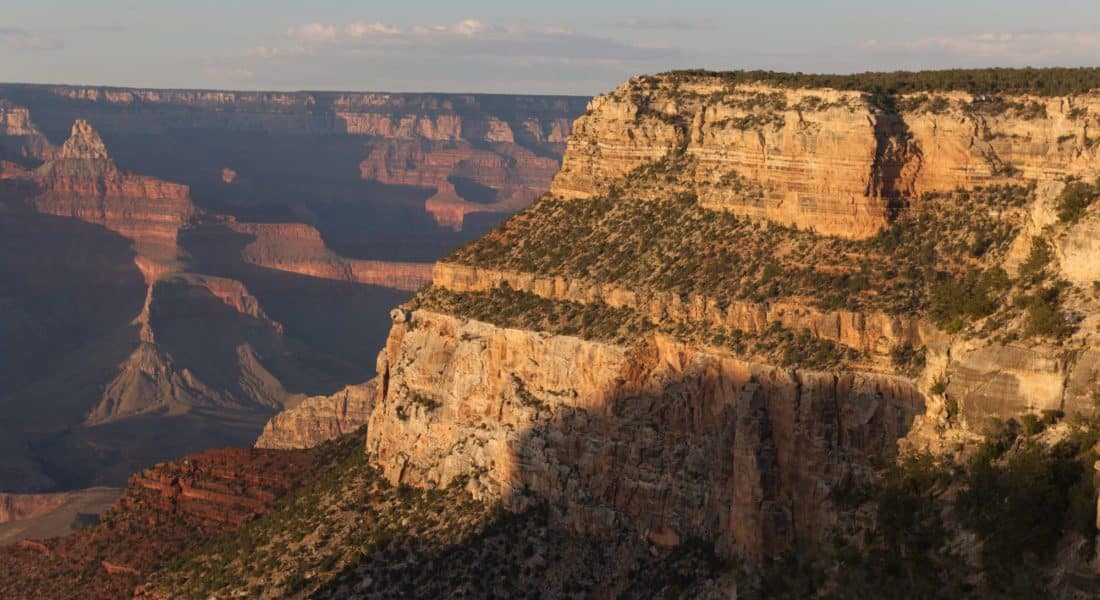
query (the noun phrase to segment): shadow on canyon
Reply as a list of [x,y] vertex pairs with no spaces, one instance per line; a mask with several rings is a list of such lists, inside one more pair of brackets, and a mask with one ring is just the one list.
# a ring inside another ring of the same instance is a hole
[[[831,492],[840,482],[869,475],[896,455],[898,443],[924,408],[922,397],[907,383],[871,375],[795,372],[746,364],[659,366],[654,355],[633,357],[606,389],[589,397],[539,398],[515,372],[500,375],[514,380],[513,391],[481,413],[462,406],[458,433],[422,429],[422,436],[472,436],[453,445],[454,452],[469,455],[431,457],[436,474],[466,463],[473,472],[450,483],[478,491],[487,480],[502,490],[504,511],[492,513],[476,533],[443,547],[425,548],[415,536],[394,538],[377,550],[401,565],[386,574],[370,554],[316,597],[338,597],[350,582],[371,579],[364,592],[395,590],[408,594],[454,592],[457,585],[474,594],[537,592],[550,598],[582,592],[590,597],[650,597],[658,591],[678,596],[728,590],[738,563],[753,563],[828,541],[829,529],[840,517]],[[501,415],[532,409],[538,412],[533,424],[509,434],[514,421]],[[427,413],[448,409],[414,401],[407,419],[436,418]],[[414,464],[400,468],[402,483],[424,484]],[[508,442],[479,444],[477,430],[495,431]]]
[[[248,222],[304,222],[317,228],[330,248],[348,258],[412,262],[432,262],[456,246],[479,237],[507,215],[495,213],[468,215],[460,232],[439,224],[423,205],[436,189],[384,184],[361,178],[360,164],[374,149],[392,142],[381,138],[341,134],[322,100],[307,117],[294,113],[257,114],[253,123],[247,113],[221,117],[216,110],[172,105],[131,107],[66,99],[42,89],[14,87],[5,95],[31,108],[36,123],[50,140],[57,145],[66,139],[75,118],[86,118],[97,128],[116,163],[124,170],[189,185],[195,205]],[[460,181],[475,203],[492,201],[493,189]],[[276,119],[269,125],[276,129],[291,127],[292,132],[269,132],[244,129],[244,125],[263,127],[262,118]],[[541,145],[528,140],[527,149],[547,154]],[[482,99],[499,109],[507,107],[507,102]],[[305,119],[302,131],[293,130],[297,119]],[[518,135],[517,142],[524,143],[523,135]],[[244,119],[234,126],[233,118]]]

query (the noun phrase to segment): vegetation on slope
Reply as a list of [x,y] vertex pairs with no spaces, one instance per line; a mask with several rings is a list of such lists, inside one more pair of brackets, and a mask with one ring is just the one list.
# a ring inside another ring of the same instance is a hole
[[708,544],[691,542],[672,551],[653,548],[636,532],[624,531],[601,540],[570,533],[553,524],[548,507],[534,503],[531,509],[518,513],[504,512],[499,503],[475,500],[465,489],[463,477],[441,490],[391,486],[370,462],[359,435],[348,438],[342,459],[318,480],[274,512],[150,579],[148,593],[173,598],[344,598],[367,597],[406,598],[469,597],[488,598],[609,596],[627,591],[624,597],[650,597],[653,593],[675,597],[716,584],[729,569]]
[[1028,94],[1048,96],[1085,93],[1100,87],[1100,68],[1092,67],[1070,68],[990,68],[914,71],[868,72],[849,74],[832,74],[792,73],[758,70],[716,72],[703,70],[681,70],[662,74],[674,81],[714,76],[729,84],[763,83],[785,87],[806,88],[828,88],[872,93],[883,92],[894,94],[925,92],[961,91],[976,94]]
[[[922,452],[909,453],[883,469],[871,481],[849,482],[832,490],[833,500],[849,519],[842,518],[834,544],[797,556],[785,556],[764,568],[755,588],[765,597],[784,598],[824,597],[828,598],[961,597],[1038,597],[1079,585],[1064,578],[1066,572],[1089,561],[1095,550],[1096,497],[1092,478],[1096,444],[1100,439],[1100,421],[1075,418],[1058,426],[1061,433],[1044,439],[1040,431],[1058,419],[1054,416],[1044,421],[999,423],[991,426],[985,440],[970,449],[970,458],[959,462]],[[967,555],[974,544],[980,559],[973,563]],[[869,528],[858,524],[869,518]]]
[[[389,485],[362,450],[360,436],[352,436],[338,465],[276,511],[152,578],[147,590],[177,598],[535,597],[727,597],[733,588],[744,598],[836,598],[953,597],[980,595],[1027,597],[1078,584],[1050,578],[1087,561],[1095,536],[1095,494],[1091,477],[1100,422],[1077,418],[1063,424],[1052,418],[996,425],[962,463],[911,452],[867,479],[851,479],[833,489],[830,497],[841,513],[831,544],[784,555],[749,569],[718,557],[710,540],[689,540],[675,549],[654,548],[637,532],[624,529],[596,539],[570,532],[552,508],[528,498],[517,503],[532,507],[517,513],[505,511],[498,502],[474,500],[466,490],[463,476],[445,488],[423,490]],[[1059,430],[1047,437],[1045,427]]]
[[1011,215],[1025,203],[1031,191],[1019,186],[995,186],[974,191],[921,198],[919,210],[903,211],[887,229],[871,239],[857,241],[838,239],[702,208],[690,197],[657,202],[605,197],[578,201],[544,198],[476,241],[453,252],[442,260],[489,268],[580,278],[634,289],[705,295],[723,307],[740,300],[759,302],[787,299],[824,309],[879,310],[894,314],[908,314],[928,309],[936,286],[969,277],[979,278],[984,267],[1003,255],[1016,232]]
[[801,332],[796,332],[774,324],[762,333],[750,333],[739,330],[701,324],[668,321],[656,322],[627,307],[614,308],[602,302],[582,303],[548,300],[537,295],[504,287],[481,293],[461,293],[430,286],[417,294],[407,306],[412,309],[424,309],[486,322],[502,327],[535,330],[618,344],[630,343],[647,334],[660,333],[690,343],[730,350],[738,355],[787,367],[797,367],[817,370],[840,369],[861,358],[859,351]]

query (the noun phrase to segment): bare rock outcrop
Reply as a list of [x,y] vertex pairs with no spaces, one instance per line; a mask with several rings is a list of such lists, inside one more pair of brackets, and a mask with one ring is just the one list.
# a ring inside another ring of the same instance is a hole
[[312,448],[324,442],[354,431],[367,423],[377,395],[377,380],[373,379],[361,384],[351,385],[336,393],[328,396],[315,396],[288,403],[288,407],[271,418],[254,444],[255,448],[284,449]]
[[691,169],[670,175],[667,184],[651,190],[654,197],[692,192],[702,205],[837,236],[863,238],[880,231],[899,197],[1030,179],[1045,181],[1095,172],[1099,148],[1090,132],[1100,111],[1100,93],[1060,97],[1005,97],[994,111],[986,98],[958,93],[937,95],[935,111],[911,96],[901,96],[897,107],[883,106],[871,94],[825,89],[798,89],[755,84],[730,85],[715,77],[639,77],[592,101],[586,114],[579,119],[550,193],[578,198],[607,194],[627,184],[633,171],[678,155],[694,161]]
[[846,474],[870,467],[872,458],[892,451],[924,404],[913,384],[901,378],[863,373],[833,374],[781,369],[693,348],[659,337],[627,347],[494,326],[423,311],[398,316],[378,366],[382,391],[369,423],[367,449],[393,483],[445,485],[456,477],[473,473],[468,485],[474,492],[522,507],[529,495],[550,502],[572,529],[598,534],[626,524],[648,534],[654,543],[673,545],[692,536],[719,540],[725,551],[752,556],[774,555],[798,540],[817,539],[831,523],[829,489]]
[[431,265],[427,263],[395,262],[349,259],[338,255],[327,248],[318,229],[303,223],[242,223],[231,220],[226,222],[232,231],[252,236],[253,240],[242,250],[242,256],[246,262],[266,268],[326,279],[382,286],[409,291],[414,291],[431,281]]

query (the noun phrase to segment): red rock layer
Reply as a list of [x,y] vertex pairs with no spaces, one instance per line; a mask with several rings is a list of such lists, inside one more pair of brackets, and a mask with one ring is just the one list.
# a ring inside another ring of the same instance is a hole
[[209,543],[273,508],[277,500],[305,483],[318,471],[321,461],[318,451],[225,449],[213,450],[150,468],[132,477],[128,489],[100,523],[79,530],[65,537],[41,541],[27,541],[0,549],[0,597],[8,599],[31,598],[130,598],[142,578],[157,568]]
[[132,240],[140,258],[138,263],[150,281],[165,271],[177,260],[179,252],[177,245],[178,231],[195,217],[197,211],[190,199],[188,186],[124,172],[118,169],[110,159],[102,141],[87,122],[79,120],[74,123],[71,136],[55,158],[29,174],[37,192],[31,200],[38,212],[77,219],[102,226]]

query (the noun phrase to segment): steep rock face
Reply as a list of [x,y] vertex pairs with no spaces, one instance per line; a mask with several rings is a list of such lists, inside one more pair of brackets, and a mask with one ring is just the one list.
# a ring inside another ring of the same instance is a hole
[[[885,222],[887,202],[874,184],[877,143],[876,130],[883,115],[857,93],[826,90],[778,90],[755,85],[729,91],[714,82],[683,88],[692,94],[677,94],[660,87],[649,89],[633,80],[610,94],[593,100],[585,117],[580,118],[550,192],[567,197],[583,197],[607,193],[613,183],[639,167],[662,158],[681,147],[700,163],[697,171],[686,186],[696,192],[703,204],[788,224],[814,227],[821,232],[856,237],[870,235]],[[814,108],[798,108],[804,97],[819,98]],[[743,190],[726,183],[734,177],[753,189]]]
[[377,395],[377,381],[373,379],[361,384],[351,385],[333,395],[308,397],[294,403],[288,403],[289,407],[271,418],[254,444],[255,448],[282,449],[312,448],[324,442],[352,432],[367,423]]
[[1031,178],[1046,180],[1094,172],[1099,149],[1088,132],[1100,112],[1100,95],[1094,93],[1071,97],[1038,98],[1023,96],[999,99],[1007,108],[988,109],[986,99],[964,94],[941,94],[935,113],[925,104],[903,95],[896,107],[880,106],[869,94],[821,89],[791,89],[754,84],[726,85],[719,78],[691,77],[681,81],[646,76],[629,81],[612,93],[596,98],[578,121],[551,194],[580,198],[606,194],[629,182],[632,171],[674,155],[692,159],[693,167],[670,176],[668,183],[652,192],[654,196],[685,192],[695,194],[702,205],[837,236],[863,238],[881,230],[898,198]]
[[986,108],[993,100],[962,93],[936,94],[946,108],[934,111],[923,108],[902,112],[902,117],[919,153],[913,157],[905,177],[907,186],[916,194],[994,182],[1013,176],[1044,181],[1095,171],[1098,150],[1095,143],[1096,118],[1100,113],[1100,93],[1055,97],[1013,96],[1004,98],[1002,102],[1014,108]]
[[1100,211],[1092,211],[1069,229],[1055,241],[1060,257],[1060,267],[1069,280],[1083,287],[1087,287],[1100,280]]
[[891,451],[924,404],[910,382],[894,377],[854,373],[839,375],[778,369],[688,347],[659,338],[628,348],[494,326],[423,311],[399,312],[379,365],[382,393],[369,422],[367,449],[393,483],[446,485],[455,476],[473,473],[470,488],[520,506],[526,493],[550,501],[573,529],[598,533],[626,523],[645,531],[655,543],[672,546],[689,537],[718,538],[725,549],[755,556],[771,555],[798,540],[817,538],[831,521],[828,490],[848,472],[868,468],[870,458]]

